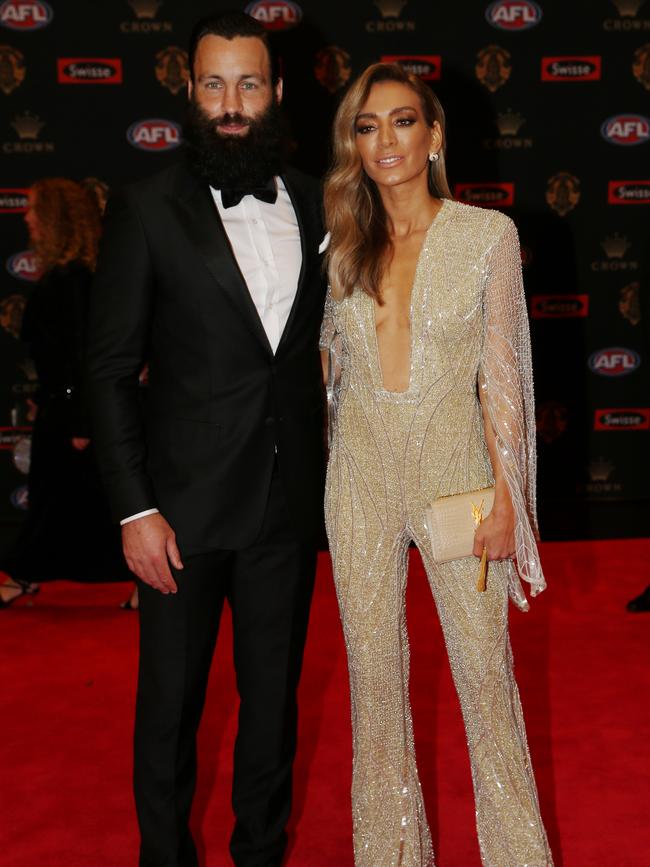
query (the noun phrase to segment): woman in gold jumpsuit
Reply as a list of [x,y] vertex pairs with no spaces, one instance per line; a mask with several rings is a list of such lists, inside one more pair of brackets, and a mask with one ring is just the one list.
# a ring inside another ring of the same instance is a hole
[[[474,785],[478,836],[483,864],[492,867],[547,867],[553,863],[540,813],[510,649],[507,619],[508,595],[522,609],[529,607],[518,576],[522,576],[535,596],[545,585],[536,548],[534,420],[530,348],[517,233],[512,221],[498,212],[471,207],[452,201],[444,170],[444,116],[439,102],[426,86],[394,64],[375,64],[354,83],[341,104],[334,126],[334,163],[324,190],[330,240],[327,252],[330,283],[321,340],[328,371],[331,444],[326,497],[326,520],[350,672],[354,758],[352,793],[356,867],[431,867],[434,857],[416,765],[408,688],[409,652],[405,608],[408,545],[412,540],[420,550],[438,611],[466,727]],[[426,522],[426,507],[437,497],[481,489],[495,484],[494,509],[476,532],[474,555],[487,548],[489,567],[486,592],[477,591],[478,559],[470,557],[441,564],[434,562]]]

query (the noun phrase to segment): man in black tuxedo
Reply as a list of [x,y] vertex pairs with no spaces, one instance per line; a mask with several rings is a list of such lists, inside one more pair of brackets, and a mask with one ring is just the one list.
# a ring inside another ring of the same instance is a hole
[[[136,713],[134,786],[141,834],[140,867],[194,867],[198,862],[188,823],[196,778],[196,737],[224,599],[232,609],[236,677],[241,702],[234,760],[233,802],[236,819],[230,849],[235,864],[245,867],[280,865],[285,847],[296,736],[296,698],[315,570],[316,544],[321,524],[323,475],[322,388],[317,339],[325,295],[318,250],[324,234],[318,183],[282,165],[278,114],[282,88],[263,26],[242,12],[204,18],[194,30],[190,50],[190,103],[185,132],[187,159],[149,180],[131,186],[109,204],[105,234],[91,299],[88,385],[98,457],[116,519],[122,523],[124,553],[140,587],[140,662]],[[139,410],[138,375],[145,361],[149,361],[149,384],[144,413]]]

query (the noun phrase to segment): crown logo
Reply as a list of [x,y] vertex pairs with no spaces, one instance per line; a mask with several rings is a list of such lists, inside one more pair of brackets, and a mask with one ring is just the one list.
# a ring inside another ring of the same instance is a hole
[[507,112],[499,113],[497,120],[497,125],[501,136],[516,136],[519,130],[525,122],[525,118],[521,114],[513,112],[510,108]]
[[607,236],[604,241],[601,242],[601,246],[605,252],[608,259],[616,258],[617,259],[621,259],[625,254],[631,245],[631,244],[625,236],[620,236],[618,232],[611,236]]
[[605,482],[608,480],[615,468],[612,462],[601,456],[595,459],[590,462],[588,471],[592,482]]
[[37,140],[41,130],[45,126],[45,122],[41,121],[39,117],[27,111],[23,114],[17,116],[10,124],[15,130],[20,140]]
[[163,0],[128,0],[129,5],[131,6],[135,14],[138,19],[151,19],[155,18],[157,12],[162,4]]
[[398,18],[402,11],[408,0],[374,0],[374,4],[380,11],[382,18]]
[[612,0],[618,11],[621,17],[636,17],[637,14],[642,5],[644,4],[645,0]]

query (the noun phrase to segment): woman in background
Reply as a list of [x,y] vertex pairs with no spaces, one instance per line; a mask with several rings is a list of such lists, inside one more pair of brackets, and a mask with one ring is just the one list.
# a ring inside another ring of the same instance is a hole
[[95,265],[101,228],[99,208],[91,194],[76,183],[63,177],[38,180],[31,189],[25,219],[41,275],[27,303],[20,338],[27,343],[36,371],[39,386],[36,398],[38,409],[32,435],[31,460],[28,482],[29,500],[28,513],[12,551],[0,566],[10,577],[0,588],[0,607],[6,607],[22,595],[35,593],[35,583],[58,578],[77,580],[127,580],[128,574],[122,563],[117,530],[111,524],[95,472],[81,391],[89,285]]
[[[409,542],[419,547],[439,614],[465,724],[471,762],[481,858],[485,867],[549,867],[552,858],[540,814],[509,643],[507,612],[508,594],[523,609],[529,607],[510,557],[516,554],[519,571],[535,595],[546,587],[536,547],[534,421],[530,348],[517,233],[512,221],[500,213],[453,202],[444,169],[444,113],[427,85],[394,64],[375,64],[346,92],[334,125],[334,164],[325,185],[330,287],[321,337],[330,371],[328,395],[336,405],[327,478],[326,520],[350,672],[354,753],[352,796],[356,867],[431,867],[434,857],[416,765],[408,688],[409,654],[405,602]],[[474,554],[491,560],[485,589],[478,581],[478,560],[470,556],[444,563],[435,562],[426,522],[426,507],[438,497],[483,489],[495,485],[494,508],[475,534]]]

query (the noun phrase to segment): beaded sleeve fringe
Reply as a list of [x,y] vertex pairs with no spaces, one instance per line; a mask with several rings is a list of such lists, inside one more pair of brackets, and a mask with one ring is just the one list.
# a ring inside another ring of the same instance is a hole
[[538,531],[536,507],[536,454],[534,397],[531,348],[526,303],[523,287],[520,248],[516,226],[509,220],[506,229],[489,251],[484,292],[484,338],[479,374],[479,383],[496,436],[498,455],[502,465],[515,512],[516,569],[512,567],[510,578],[510,595],[516,605],[526,611],[528,604],[516,574],[530,584],[532,597],[544,590],[546,586],[536,542]]

